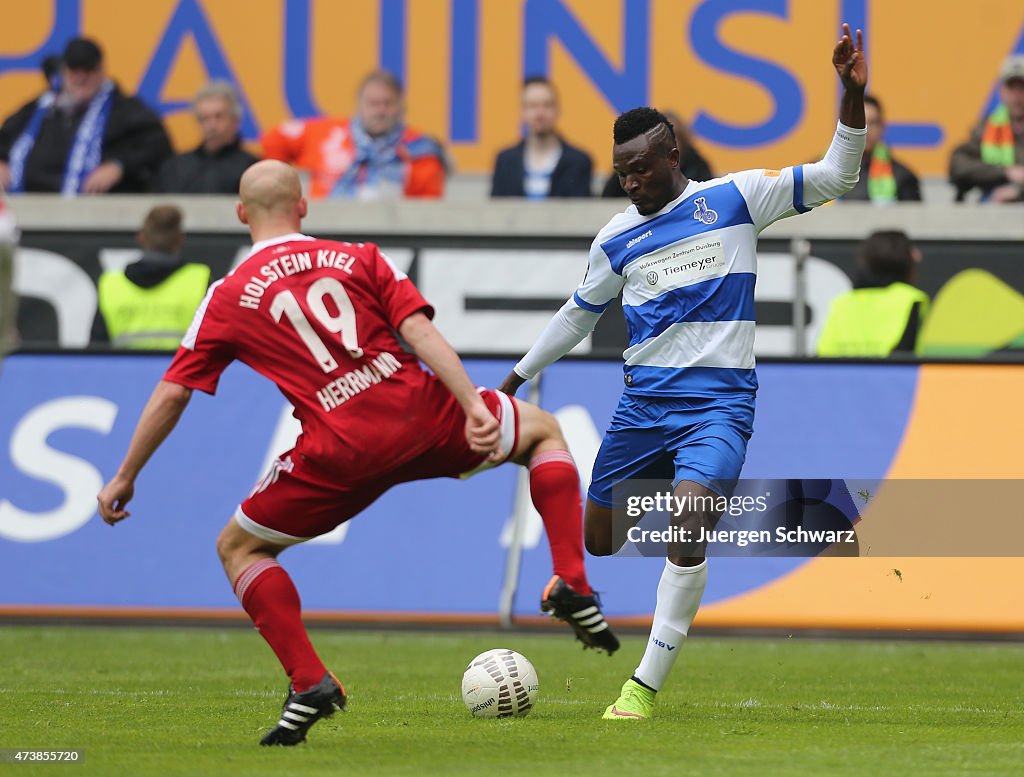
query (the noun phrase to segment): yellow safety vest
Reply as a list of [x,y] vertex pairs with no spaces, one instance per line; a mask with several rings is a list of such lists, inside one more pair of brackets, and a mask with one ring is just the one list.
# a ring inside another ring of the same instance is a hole
[[106,324],[112,345],[117,348],[175,350],[187,331],[196,310],[206,293],[210,277],[210,268],[200,264],[186,264],[156,286],[143,288],[128,280],[124,272],[108,271],[101,275],[98,285],[99,308]]
[[839,296],[833,301],[819,338],[817,352],[819,356],[848,357],[887,357],[899,343],[907,327],[913,305],[920,303],[920,323],[924,321],[929,301],[927,294],[909,284],[897,282],[884,287],[855,289]]

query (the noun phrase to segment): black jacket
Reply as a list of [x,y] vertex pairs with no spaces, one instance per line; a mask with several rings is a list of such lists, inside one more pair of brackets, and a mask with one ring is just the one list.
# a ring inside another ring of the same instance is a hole
[[[592,160],[588,154],[560,139],[562,144],[562,153],[552,173],[548,197],[591,197],[592,173]],[[525,141],[521,141],[518,145],[501,151],[497,157],[492,179],[491,197],[524,197],[525,155]]]
[[[122,165],[123,178],[111,191],[115,193],[149,191],[160,166],[173,152],[159,116],[136,97],[127,96],[115,87],[102,145],[102,162],[115,161]],[[24,190],[28,192],[61,192],[67,159],[88,106],[65,111],[53,106],[42,122],[34,145],[25,162]],[[28,124],[35,111],[37,101],[33,100],[7,119],[0,128],[0,161],[8,162],[11,148]]]
[[[921,195],[919,181],[916,175],[908,168],[892,157],[891,162],[893,174],[897,189],[897,201],[921,201]],[[871,158],[870,154],[865,154],[862,160],[859,181],[853,189],[841,198],[845,201],[869,201],[868,190],[868,181]]]
[[237,137],[233,143],[212,154],[207,153],[201,144],[196,150],[176,155],[165,162],[159,172],[156,189],[163,193],[200,194],[237,194],[243,171],[260,159],[241,148],[241,141]]

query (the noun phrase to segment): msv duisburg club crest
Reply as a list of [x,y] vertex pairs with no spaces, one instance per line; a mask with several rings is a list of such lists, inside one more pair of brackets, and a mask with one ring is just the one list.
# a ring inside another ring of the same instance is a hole
[[696,209],[692,217],[706,225],[714,224],[718,219],[718,214],[715,210],[707,208],[705,197],[700,197],[695,199]]

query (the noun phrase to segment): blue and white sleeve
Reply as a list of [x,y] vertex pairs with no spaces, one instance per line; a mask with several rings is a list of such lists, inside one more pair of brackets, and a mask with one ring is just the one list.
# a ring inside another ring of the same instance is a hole
[[529,351],[513,369],[523,379],[529,379],[568,353],[592,332],[602,314],[621,291],[623,280],[611,267],[608,257],[596,241],[591,248],[587,273],[582,283],[552,319]]
[[745,199],[752,219],[758,232],[781,218],[800,214],[843,195],[852,189],[858,181],[864,148],[865,128],[851,128],[839,123],[829,148],[820,162],[794,166],[781,170],[748,170],[730,176]]

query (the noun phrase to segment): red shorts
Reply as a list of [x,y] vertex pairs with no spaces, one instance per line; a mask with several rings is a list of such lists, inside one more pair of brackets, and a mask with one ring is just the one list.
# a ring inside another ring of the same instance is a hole
[[[356,515],[394,485],[415,480],[442,477],[465,477],[501,463],[488,461],[470,449],[465,438],[465,415],[453,396],[438,419],[440,442],[415,458],[371,481],[347,481],[328,473],[293,450],[284,454],[273,463],[269,472],[237,509],[234,518],[241,527],[253,535],[280,545],[296,544],[328,532]],[[501,424],[501,448],[506,458],[512,454],[518,442],[518,411],[513,400],[501,392],[481,389],[482,399]]]

